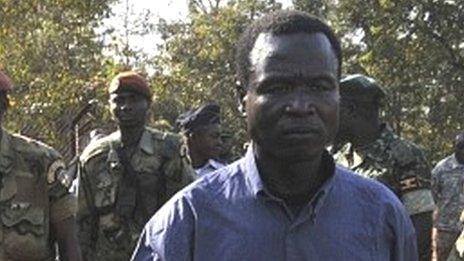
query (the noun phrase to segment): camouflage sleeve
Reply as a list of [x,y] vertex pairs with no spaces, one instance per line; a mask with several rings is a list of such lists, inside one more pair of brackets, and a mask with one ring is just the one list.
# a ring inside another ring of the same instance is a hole
[[441,173],[436,167],[434,170],[433,168],[432,175],[431,184],[432,194],[434,198],[435,202],[438,202],[440,198],[442,182],[441,181]]
[[87,174],[84,167],[79,162],[78,167],[79,173],[78,196],[77,222],[78,226],[78,237],[79,243],[82,253],[84,260],[95,260],[94,255],[94,244],[96,240],[98,228],[98,222],[96,218],[96,213],[93,213],[94,209],[90,205],[91,192],[91,188],[89,185],[88,175]]
[[186,152],[183,147],[183,145],[179,145],[177,153],[165,164],[164,169],[167,177],[166,184],[166,200],[173,196],[176,192],[180,190],[184,187],[192,182],[195,178],[195,173],[188,159]]
[[77,199],[75,194],[70,192],[70,187],[74,176],[66,167],[64,161],[59,157],[52,157],[51,163],[47,169],[47,177],[48,189],[50,201],[50,223],[56,223],[62,221],[72,216],[75,216],[77,209]]
[[421,150],[409,144],[403,151],[397,152],[401,155],[396,155],[397,161],[396,175],[399,179],[401,199],[407,210],[410,215],[414,215],[419,213],[430,212],[434,210],[435,204],[432,194],[431,187],[431,171],[424,154]]

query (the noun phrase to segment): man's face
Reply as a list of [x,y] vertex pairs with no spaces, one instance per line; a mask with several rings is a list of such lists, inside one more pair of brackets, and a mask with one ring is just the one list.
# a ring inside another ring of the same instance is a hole
[[125,127],[137,126],[144,125],[145,123],[149,105],[147,98],[137,93],[124,91],[110,94],[109,102],[110,108],[113,118],[120,126]]
[[378,131],[381,123],[379,118],[380,112],[380,102],[374,99],[371,101],[358,97],[350,97],[348,95],[344,97],[349,101],[343,101],[340,110],[340,123],[339,130],[340,134],[344,135],[348,134],[349,137],[364,137],[368,134]]
[[278,158],[295,161],[305,160],[312,156],[320,154],[327,144],[333,140],[337,131],[338,123],[339,92],[338,85],[338,64],[336,56],[327,37],[321,33],[310,34],[302,33],[283,35],[275,35],[268,33],[260,33],[250,54],[251,69],[248,92],[245,98],[246,106],[248,130],[251,139],[264,151]]
[[190,140],[190,146],[194,146],[194,150],[198,153],[204,157],[209,159],[218,157],[222,149],[221,130],[219,124],[209,124],[211,125],[204,126],[194,132]]

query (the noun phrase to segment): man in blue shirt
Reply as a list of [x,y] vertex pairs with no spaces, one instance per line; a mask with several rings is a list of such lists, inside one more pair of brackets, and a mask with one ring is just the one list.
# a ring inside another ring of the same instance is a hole
[[339,42],[330,28],[318,19],[305,13],[294,11],[280,11],[265,16],[251,25],[242,36],[237,52],[237,72],[242,88],[243,101],[247,116],[248,130],[252,143],[244,157],[236,162],[193,183],[175,196],[147,223],[133,256],[134,260],[349,260],[417,260],[417,253],[414,230],[407,214],[395,195],[382,185],[356,175],[349,170],[336,166],[325,148],[333,139],[338,127],[339,83],[341,68],[341,52]]

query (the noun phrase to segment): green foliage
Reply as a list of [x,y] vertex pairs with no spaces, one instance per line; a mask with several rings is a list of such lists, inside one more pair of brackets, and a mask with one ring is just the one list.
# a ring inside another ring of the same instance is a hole
[[281,8],[280,4],[273,1],[246,0],[226,1],[190,1],[188,21],[180,21],[171,23],[161,20],[158,29],[165,42],[160,47],[160,54],[155,61],[155,67],[159,70],[153,78],[153,83],[157,97],[155,112],[155,118],[163,118],[173,123],[179,113],[208,102],[215,102],[221,105],[222,113],[225,117],[225,124],[234,135],[236,145],[243,144],[245,137],[245,129],[244,122],[237,109],[238,103],[235,94],[235,44],[244,28],[251,20],[265,12]]
[[294,0],[296,8],[312,12],[315,8],[306,6],[302,3],[317,3],[324,11],[322,15],[333,25],[343,41],[345,73],[365,73],[378,80],[387,90],[389,94],[386,111],[386,120],[391,123],[398,133],[419,143],[428,151],[433,162],[449,154],[454,136],[463,129],[464,119],[462,112],[464,102],[458,97],[463,97],[464,55],[464,2],[451,0],[444,1],[382,0],[353,0],[335,1],[331,0],[305,1]]
[[7,116],[7,128],[45,141],[64,151],[69,146],[72,129],[69,124],[71,119],[88,98],[98,97],[102,101],[104,90],[102,85],[106,77],[113,72],[114,66],[102,56],[103,43],[99,41],[94,30],[101,25],[101,20],[110,15],[109,10],[113,0],[99,1],[45,0],[28,1],[9,0],[0,0],[0,64],[13,80],[16,86],[11,96],[12,106]]

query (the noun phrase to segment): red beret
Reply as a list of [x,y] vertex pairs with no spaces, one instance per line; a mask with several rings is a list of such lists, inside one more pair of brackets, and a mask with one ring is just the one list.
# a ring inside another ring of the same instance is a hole
[[151,90],[147,81],[143,77],[138,74],[134,72],[129,71],[127,72],[123,72],[118,74],[111,82],[108,89],[109,94],[123,91],[134,92],[142,95],[151,100],[152,95]]
[[13,84],[11,80],[5,73],[0,70],[0,91],[5,91],[7,92],[12,90],[13,88]]

